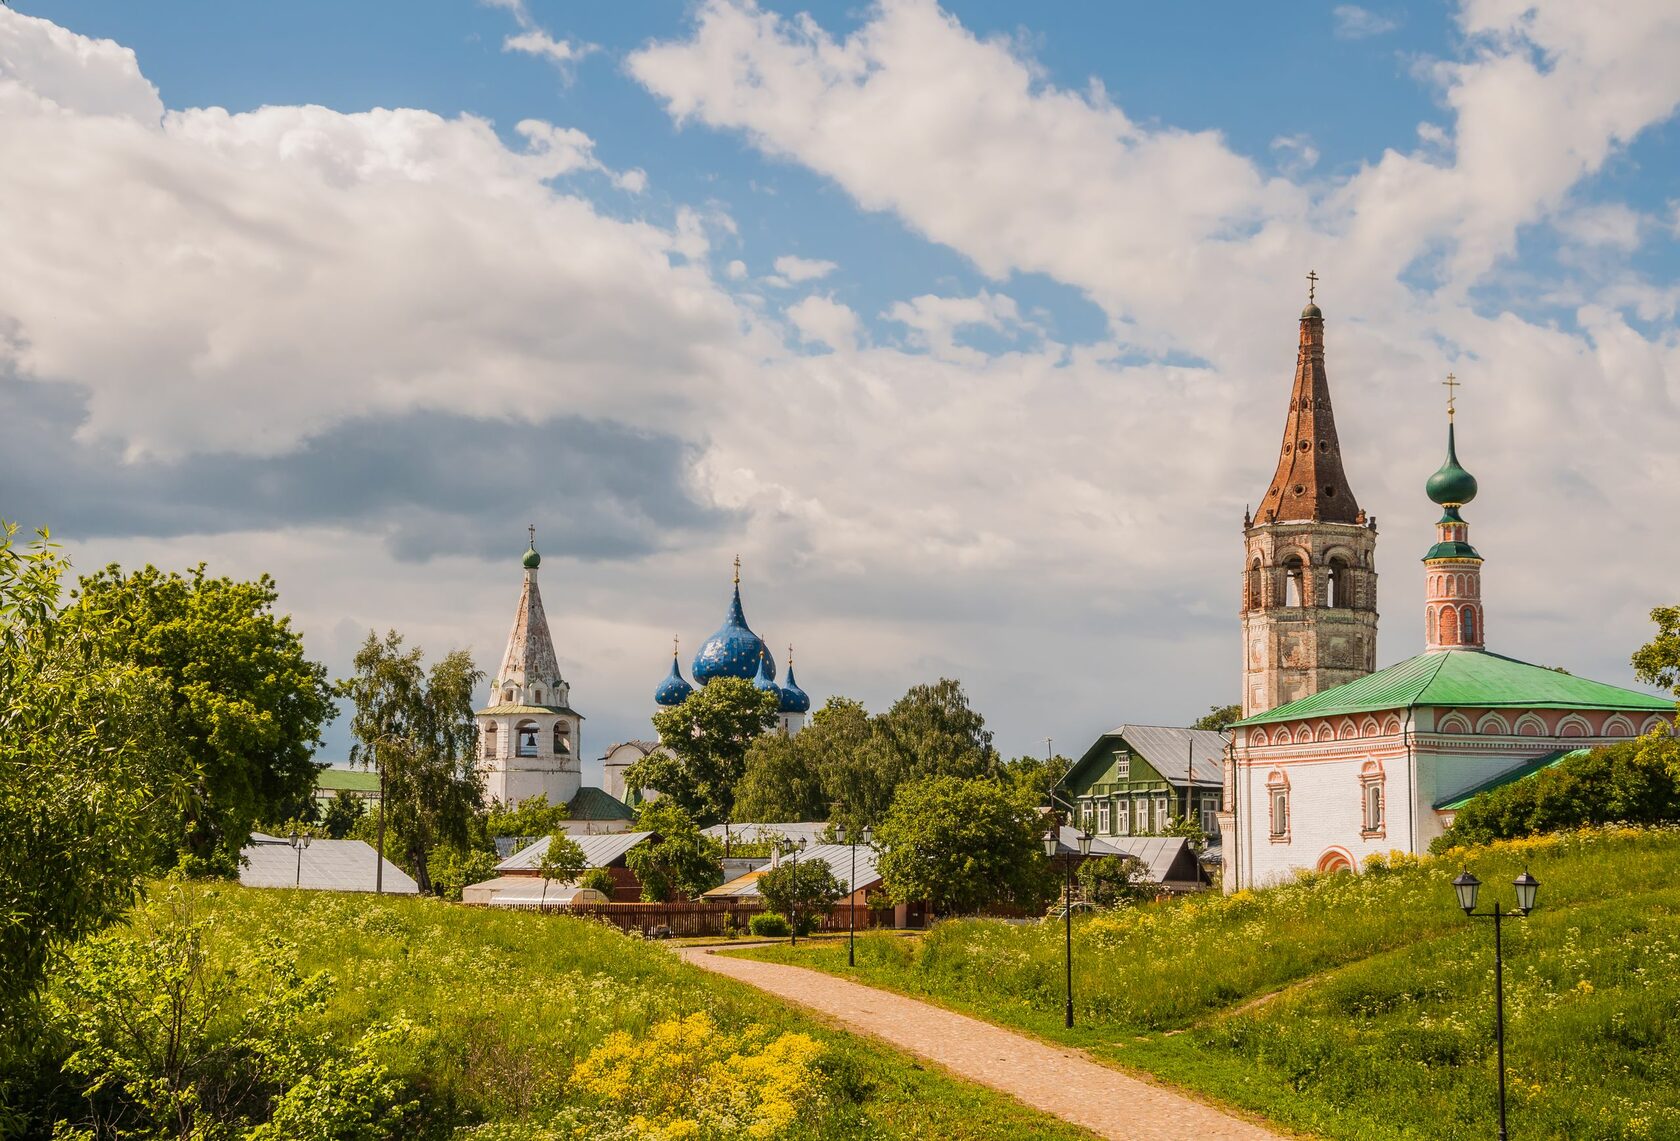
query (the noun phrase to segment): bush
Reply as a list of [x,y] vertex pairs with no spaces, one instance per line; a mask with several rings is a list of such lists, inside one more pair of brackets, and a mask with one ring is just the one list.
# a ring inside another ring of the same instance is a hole
[[1082,893],[1087,900],[1098,907],[1109,908],[1148,902],[1155,897],[1155,888],[1147,881],[1147,867],[1133,856],[1103,856],[1085,859],[1078,867],[1076,877]]
[[578,887],[585,889],[590,889],[602,892],[610,902],[615,898],[616,883],[610,872],[604,868],[592,868],[585,872],[579,880]]
[[767,938],[777,938],[790,936],[791,929],[786,918],[782,915],[774,912],[762,912],[751,917],[749,921],[749,931],[752,936]]

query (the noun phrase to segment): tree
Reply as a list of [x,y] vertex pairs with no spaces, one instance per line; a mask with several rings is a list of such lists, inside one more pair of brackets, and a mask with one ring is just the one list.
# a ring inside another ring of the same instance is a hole
[[1680,606],[1654,608],[1650,613],[1650,618],[1658,627],[1657,634],[1633,654],[1632,661],[1636,674],[1641,681],[1668,689],[1680,699]]
[[187,764],[167,715],[170,694],[157,674],[105,656],[109,643],[85,625],[69,627],[61,621],[60,580],[69,567],[44,530],[22,551],[15,544],[16,525],[0,521],[0,1073],[7,1071],[7,1051],[24,1037],[15,1029],[54,954],[117,919],[131,906],[143,878],[174,852],[174,822],[187,795]]
[[1193,729],[1213,731],[1223,731],[1232,723],[1242,718],[1242,708],[1240,704],[1221,706],[1211,706],[1209,713],[1200,718],[1191,725]]
[[321,744],[321,730],[337,713],[326,668],[306,657],[301,636],[273,609],[278,597],[273,579],[265,575],[252,583],[208,576],[202,563],[185,576],[148,567],[127,575],[115,564],[82,579],[63,620],[67,636],[97,639],[106,660],[128,664],[152,677],[190,778],[179,825],[182,866],[190,872],[232,874],[255,821],[299,818],[307,808],[317,772],[311,756]]
[[[833,695],[813,716],[810,724],[794,738],[799,747],[799,755],[807,759],[818,781],[824,806],[821,815],[830,815],[833,822],[848,827],[856,827],[879,820],[879,815],[868,815],[878,794],[878,783],[863,754],[872,732],[871,718],[861,702]],[[884,811],[884,801],[877,807]]]
[[[849,828],[881,823],[897,788],[908,781],[944,775],[966,778],[997,775],[1000,763],[982,716],[970,707],[960,683],[948,678],[934,683],[913,686],[885,712],[868,721],[868,736],[828,759],[824,773],[825,794],[837,805],[838,820]],[[863,709],[857,705],[854,711],[837,711],[837,729],[856,731],[855,715]]]
[[487,838],[508,837],[535,837],[556,832],[562,822],[570,818],[566,804],[551,805],[544,793],[520,800],[517,805],[509,806],[498,801],[491,804],[485,814],[484,827]]
[[888,894],[896,903],[924,900],[939,914],[970,914],[991,903],[1005,900],[1034,904],[1043,879],[1044,858],[1040,844],[1040,815],[1036,808],[994,781],[939,775],[901,785],[875,835],[881,853],[876,863]]
[[609,902],[615,898],[617,884],[609,869],[605,868],[592,868],[585,871],[579,879],[579,887],[601,892]]
[[659,902],[692,898],[722,883],[722,845],[705,835],[690,815],[680,805],[662,797],[641,806],[637,821],[637,830],[655,832],[654,838],[631,849],[626,855],[626,865],[641,883],[643,900]]
[[587,868],[587,860],[581,847],[571,837],[558,831],[549,836],[548,843],[538,866],[538,874],[544,881],[542,902],[546,902],[546,893],[549,883],[556,881],[569,882],[578,879]]
[[328,803],[321,820],[322,829],[330,839],[342,839],[348,836],[358,820],[367,812],[364,801],[345,790],[339,790]]
[[1004,785],[1016,790],[1031,803],[1037,805],[1049,805],[1052,801],[1052,792],[1072,767],[1072,759],[1058,754],[1049,758],[1026,755],[1004,762],[1000,769]]
[[625,780],[632,793],[654,788],[705,826],[717,823],[732,816],[735,789],[744,772],[746,754],[753,741],[776,724],[779,704],[774,693],[755,689],[751,683],[737,678],[718,678],[698,689],[680,705],[654,714],[653,723],[663,747],[628,767]]
[[381,775],[381,831],[388,825],[397,836],[406,867],[424,893],[432,891],[428,857],[439,844],[469,848],[472,823],[482,796],[473,760],[477,738],[472,696],[484,677],[464,650],[452,652],[425,671],[420,647],[404,652],[402,636],[392,629],[382,640],[372,632],[354,659],[355,675],[342,684],[356,709],[351,728],[358,743],[351,750],[351,763],[376,768]]
[[[784,859],[778,866],[760,876],[757,885],[768,907],[788,917],[791,924],[803,934],[811,918],[828,911],[846,893],[846,886],[823,861]],[[805,917],[806,924],[802,926],[800,917]]]
[[1135,857],[1112,855],[1085,859],[1078,867],[1076,877],[1084,898],[1099,907],[1109,908],[1146,902],[1155,897],[1155,891],[1147,879],[1147,867]]
[[735,790],[734,817],[742,821],[778,823],[827,819],[829,811],[818,769],[811,756],[814,747],[805,740],[811,729],[795,735],[768,732],[754,740],[747,751],[743,774]]

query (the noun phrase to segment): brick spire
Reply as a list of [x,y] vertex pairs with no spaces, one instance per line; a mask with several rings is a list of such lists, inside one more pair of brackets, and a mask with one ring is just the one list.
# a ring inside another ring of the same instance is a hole
[[1297,364],[1279,465],[1255,516],[1255,524],[1290,521],[1316,521],[1355,523],[1365,522],[1344,473],[1324,363],[1324,325],[1322,311],[1311,302],[1301,314]]

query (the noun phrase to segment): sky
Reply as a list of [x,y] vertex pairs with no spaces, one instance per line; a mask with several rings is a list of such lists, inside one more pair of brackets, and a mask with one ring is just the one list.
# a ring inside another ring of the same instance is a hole
[[[1238,697],[1241,520],[1269,482],[1286,410],[1307,271],[1316,271],[1344,461],[1359,504],[1377,519],[1381,666],[1422,649],[1422,554],[1434,539],[1422,483],[1444,457],[1445,374],[1459,376],[1459,455],[1483,489],[1465,514],[1484,557],[1490,649],[1624,685],[1652,607],[1680,602],[1680,285],[1680,10],[1669,0],[1628,0],[1611,21],[1570,0],[1342,5],[667,2],[227,3],[17,0],[0,11],[0,518],[50,529],[82,571],[115,562],[273,577],[310,653],[341,677],[368,631],[394,628],[434,656],[463,647],[494,673],[514,612],[527,524],[536,524],[545,605],[591,759],[614,741],[643,736],[675,634],[688,657],[723,620],[737,553],[747,616],[817,702],[841,693],[881,710],[913,683],[960,677],[1006,754],[1078,751],[1121,722],[1180,724]],[[344,724],[331,728],[323,759],[347,755]]]

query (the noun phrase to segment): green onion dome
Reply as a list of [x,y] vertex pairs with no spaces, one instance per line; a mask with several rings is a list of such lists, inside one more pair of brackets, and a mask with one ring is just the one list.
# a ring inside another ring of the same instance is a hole
[[1429,478],[1426,485],[1426,493],[1433,502],[1446,507],[1457,507],[1470,502],[1476,496],[1478,488],[1476,479],[1460,465],[1455,451],[1454,426],[1449,422],[1448,455],[1442,467]]
[[534,542],[532,546],[525,554],[522,559],[522,564],[525,569],[532,570],[537,569],[540,564],[540,554],[534,549]]

